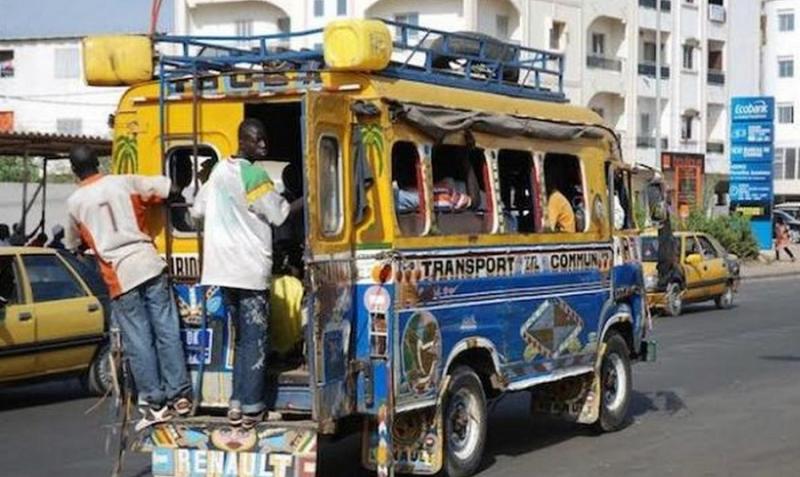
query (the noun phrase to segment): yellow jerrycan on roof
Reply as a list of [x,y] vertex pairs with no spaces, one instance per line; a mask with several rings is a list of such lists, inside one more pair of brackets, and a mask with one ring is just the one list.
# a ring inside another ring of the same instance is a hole
[[324,57],[327,67],[333,70],[366,71],[376,71],[384,69],[390,63],[392,52],[392,38],[389,29],[381,20],[341,20],[331,22],[324,28]]

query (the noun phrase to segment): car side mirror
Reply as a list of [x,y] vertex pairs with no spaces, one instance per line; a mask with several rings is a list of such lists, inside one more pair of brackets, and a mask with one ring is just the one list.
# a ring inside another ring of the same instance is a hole
[[695,266],[700,264],[703,260],[701,255],[696,253],[695,253],[688,255],[685,260],[687,264]]

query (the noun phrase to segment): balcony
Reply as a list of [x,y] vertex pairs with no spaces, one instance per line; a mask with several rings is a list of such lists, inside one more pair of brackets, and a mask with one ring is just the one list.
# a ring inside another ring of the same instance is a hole
[[[636,136],[636,144],[637,148],[653,149],[656,145],[656,138],[652,136]],[[664,150],[668,149],[668,138],[663,137],[661,143],[661,149]]]
[[708,12],[708,16],[709,20],[714,22],[723,23],[726,21],[726,10],[724,6],[720,5],[713,4],[709,4]]
[[622,61],[618,59],[610,58],[594,55],[587,55],[587,67],[592,68],[596,68],[620,72],[622,71]]
[[[655,78],[656,76],[656,67],[655,63],[647,62],[642,62],[638,64],[638,74]],[[661,68],[661,79],[668,79],[670,75],[670,67],[662,65]]]
[[[639,6],[647,8],[656,9],[657,5],[657,0],[639,0]],[[661,0],[661,8],[662,12],[671,12],[671,0]]]
[[707,74],[707,83],[711,85],[719,85],[721,86],[725,84],[725,72],[718,70],[709,70]]
[[724,154],[725,150],[725,143],[721,141],[709,141],[707,143],[706,152],[710,154]]

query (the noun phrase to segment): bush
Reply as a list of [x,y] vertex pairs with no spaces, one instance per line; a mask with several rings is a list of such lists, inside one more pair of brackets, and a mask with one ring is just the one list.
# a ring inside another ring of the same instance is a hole
[[712,218],[707,218],[704,213],[697,211],[692,211],[686,221],[684,228],[687,230],[706,233],[717,239],[729,253],[735,254],[741,258],[754,258],[758,256],[759,249],[750,227],[749,219],[739,215],[723,216]]

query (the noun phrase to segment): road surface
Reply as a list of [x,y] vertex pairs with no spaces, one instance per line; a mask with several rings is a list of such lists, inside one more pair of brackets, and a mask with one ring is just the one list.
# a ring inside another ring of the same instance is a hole
[[[487,451],[479,475],[483,477],[652,475],[659,476],[777,476],[800,475],[800,295],[800,287],[795,278],[745,283],[733,310],[717,311],[712,304],[690,306],[680,318],[657,318],[653,335],[659,342],[658,362],[634,367],[633,423],[623,431],[598,436],[582,426],[527,416],[528,399],[525,393],[510,396],[498,403],[491,413]],[[109,476],[113,458],[104,454],[106,410],[84,415],[96,400],[84,396],[76,380],[65,380],[0,390],[0,475],[19,477],[60,476]],[[357,476],[358,439],[354,436],[322,449],[319,476]],[[149,476],[148,458],[133,454],[127,461],[125,476]]]

